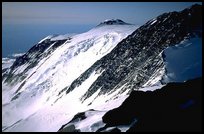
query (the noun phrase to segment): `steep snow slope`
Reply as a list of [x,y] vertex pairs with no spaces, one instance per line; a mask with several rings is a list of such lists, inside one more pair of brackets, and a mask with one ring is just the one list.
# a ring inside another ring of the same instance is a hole
[[[100,122],[102,116],[109,110],[118,107],[128,96],[124,94],[121,94],[121,96],[114,100],[112,100],[111,96],[105,96],[105,95],[97,98],[92,105],[86,106],[90,102],[87,99],[87,103],[82,104],[79,98],[81,96],[87,91],[90,86],[101,74],[102,73],[93,72],[95,73],[92,73],[91,77],[84,82],[82,86],[80,86],[75,90],[67,95],[65,95],[54,104],[53,105],[48,103],[43,103],[43,97],[39,97],[35,100],[28,100],[28,99],[32,99],[28,97],[29,98],[24,98],[30,94],[25,94],[25,96],[21,98],[18,99],[19,103],[13,103],[9,105],[10,106],[4,111],[3,116],[7,116],[7,117],[10,121],[14,120],[18,120],[19,122],[12,124],[10,128],[5,128],[4,131],[44,131],[42,132],[51,131],[57,131],[64,124],[71,120],[73,116],[79,112],[82,112],[90,109],[94,109],[98,111],[101,111],[100,114],[94,115],[92,115],[96,113],[91,114],[90,117],[92,118],[97,117],[97,119],[90,121],[87,127],[81,125],[78,127],[82,128],[87,131],[90,131],[90,125],[92,126],[92,123],[99,121]],[[28,108],[27,102],[22,101],[24,100],[33,101],[33,105],[32,103]],[[111,100],[109,101],[105,104],[104,105],[104,100],[108,100],[107,99]],[[9,113],[11,108],[13,112],[12,114]],[[22,119],[21,121],[19,117],[23,118]],[[93,98],[90,98],[91,102]],[[16,107],[16,104],[18,104],[18,107]],[[35,124],[35,127],[33,127],[33,124]],[[30,113],[34,113],[32,114],[30,116]],[[94,130],[98,128],[97,126]],[[8,113],[6,110],[9,110]],[[18,108],[22,108],[22,110],[20,109]],[[21,116],[23,115],[24,117]]]
[[[51,35],[42,40],[24,55],[17,59],[11,67],[7,71],[7,75],[4,76],[2,83],[3,93],[2,106],[3,110],[2,115],[3,118],[2,127],[4,131],[57,131],[64,120],[75,114],[82,109],[86,108],[88,106],[81,106],[79,99],[80,95],[84,94],[91,84],[103,72],[94,72],[88,81],[86,81],[84,86],[80,87],[65,97],[64,96],[63,88],[69,85],[87,69],[95,62],[111,51],[117,44],[119,42],[134,31],[137,27],[134,25],[105,25],[100,27],[96,27],[85,33],[74,35]],[[18,82],[11,80],[18,77]],[[78,103],[79,109],[75,109]],[[49,115],[45,119],[45,115]],[[56,125],[58,121],[60,125]],[[42,125],[46,123],[46,127]],[[35,128],[31,126],[35,124]],[[69,111],[65,108],[69,108]]]

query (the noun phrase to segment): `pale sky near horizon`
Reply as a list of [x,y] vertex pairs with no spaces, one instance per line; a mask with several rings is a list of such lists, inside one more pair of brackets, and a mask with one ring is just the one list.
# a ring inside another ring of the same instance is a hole
[[126,22],[139,25],[143,24],[149,20],[163,13],[173,11],[180,11],[196,3],[201,4],[202,6],[202,2],[2,2],[2,23],[5,24],[95,24],[95,25],[107,19],[121,19]]

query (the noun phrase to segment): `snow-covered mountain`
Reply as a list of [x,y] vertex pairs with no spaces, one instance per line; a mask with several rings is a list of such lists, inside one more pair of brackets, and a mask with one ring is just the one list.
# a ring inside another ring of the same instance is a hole
[[[23,121],[32,116],[47,105],[50,107],[54,105],[59,98],[63,96],[62,91],[64,88],[68,86],[78,77],[93,64],[102,57],[108,53],[123,39],[133,32],[138,27],[134,25],[116,24],[107,24],[99,27],[97,26],[86,33],[71,35],[70,34],[64,35],[52,35],[48,36],[32,47],[28,52],[21,56],[16,58],[13,64],[7,67],[6,70],[3,66],[2,82],[3,94],[2,104],[3,112],[2,114],[3,118],[3,127],[7,131],[57,131],[58,127],[51,130],[42,127],[38,129],[37,126],[43,124],[39,123],[36,123],[36,127],[31,129],[30,127],[23,127],[14,128],[16,127],[7,128],[14,124],[23,122]],[[100,72],[95,72],[92,79],[95,80],[100,74]],[[77,110],[73,109],[68,112],[70,115],[72,111],[78,112]],[[45,123],[49,122],[49,116],[45,122]],[[74,100],[74,97],[65,97]],[[79,96],[75,95],[76,101]],[[48,113],[53,114],[46,109]],[[72,101],[69,105],[73,105]],[[63,106],[64,111],[67,110]],[[79,91],[79,94],[83,91]],[[41,118],[45,115],[43,114]]]
[[[121,20],[107,20],[101,23],[89,31],[85,33],[74,35],[52,35],[45,38],[35,45],[26,53],[15,60],[12,65],[2,68],[3,72],[2,77],[2,110],[2,119],[3,117],[2,128],[3,131],[59,131],[63,131],[68,123],[70,131],[95,131],[105,125],[102,121],[102,116],[109,110],[118,107],[128,96],[133,90],[152,90],[160,88],[165,84],[171,82],[183,82],[189,79],[196,78],[202,76],[202,17],[201,6],[196,5],[179,12],[175,12],[165,13],[149,21],[145,24],[138,28],[134,25],[126,23]],[[119,126],[120,130],[126,131],[130,126]],[[82,112],[79,117],[83,119],[77,119],[73,118],[78,112]],[[64,123],[65,125],[61,128]]]

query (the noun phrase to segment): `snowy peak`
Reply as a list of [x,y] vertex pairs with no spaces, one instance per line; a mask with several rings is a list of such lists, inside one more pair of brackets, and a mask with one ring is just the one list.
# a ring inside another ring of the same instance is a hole
[[[87,105],[82,105],[79,99],[87,90],[95,80],[99,77],[103,70],[93,73],[92,77],[85,83],[84,87],[81,87],[65,97],[64,87],[69,87],[72,82],[97,61],[110,52],[122,40],[132,33],[137,27],[134,25],[111,25],[91,29],[87,32],[75,35],[65,34],[67,35],[51,35],[46,37],[37,43],[29,50],[24,54],[13,61],[4,61],[4,68],[2,75],[2,85],[3,92],[2,103],[3,131],[56,131],[61,124],[70,117],[77,112],[86,110]],[[36,122],[35,127],[28,127],[32,122]],[[59,124],[56,125],[55,119],[60,119]],[[50,117],[43,118],[46,113]],[[65,109],[69,106],[69,110]],[[46,123],[46,127],[42,126]],[[93,100],[91,100],[86,103],[89,103]],[[81,109],[76,109],[77,107]],[[23,112],[23,114],[18,114]]]
[[109,25],[129,25],[129,24],[119,19],[109,19],[105,20],[105,21],[100,23],[98,26]]

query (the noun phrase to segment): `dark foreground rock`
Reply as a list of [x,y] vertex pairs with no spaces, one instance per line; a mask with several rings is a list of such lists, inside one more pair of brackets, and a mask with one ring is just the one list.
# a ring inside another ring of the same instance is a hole
[[80,132],[80,130],[74,128],[76,127],[73,125],[69,125],[71,126],[68,126],[64,128],[59,130],[58,132]]
[[106,123],[106,126],[111,127],[121,125],[130,124],[133,120],[137,119],[137,122],[130,128],[129,128],[128,132],[151,131],[202,131],[202,106],[201,102],[202,96],[202,78],[198,78],[193,80],[190,80],[184,83],[169,83],[164,87],[155,91],[149,91],[145,92],[141,91],[133,91],[127,99],[123,103],[121,106],[106,113],[103,117],[103,122]]

